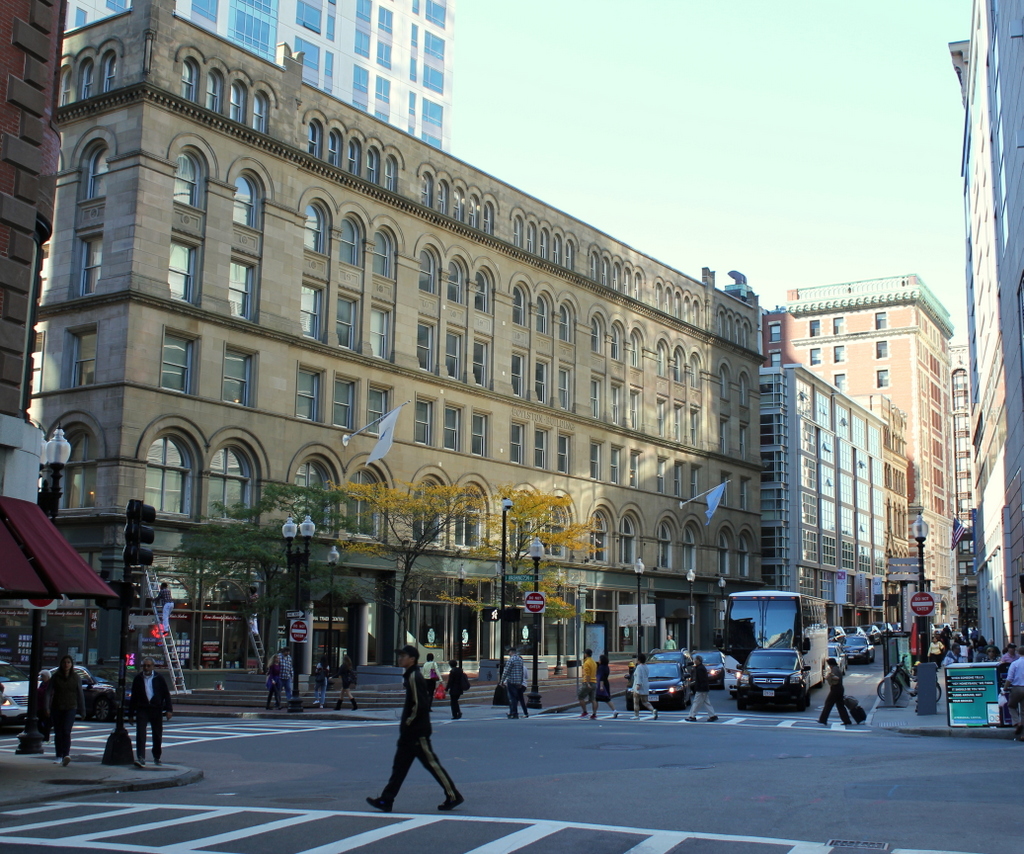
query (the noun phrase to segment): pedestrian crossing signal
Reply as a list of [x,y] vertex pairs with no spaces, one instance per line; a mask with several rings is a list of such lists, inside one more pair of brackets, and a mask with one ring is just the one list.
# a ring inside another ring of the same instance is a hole
[[500,619],[501,609],[495,608],[487,608],[482,611],[482,620],[488,622],[498,622]]

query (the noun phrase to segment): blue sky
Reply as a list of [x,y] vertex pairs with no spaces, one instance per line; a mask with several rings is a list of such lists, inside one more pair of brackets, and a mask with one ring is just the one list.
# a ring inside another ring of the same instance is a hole
[[958,341],[965,335],[964,240],[960,170],[963,110],[947,44],[970,36],[971,0],[664,0],[457,0],[452,154],[698,279],[703,265],[717,271],[719,287],[728,281],[727,270],[743,271],[766,308],[784,302],[787,289],[917,272],[951,312]]

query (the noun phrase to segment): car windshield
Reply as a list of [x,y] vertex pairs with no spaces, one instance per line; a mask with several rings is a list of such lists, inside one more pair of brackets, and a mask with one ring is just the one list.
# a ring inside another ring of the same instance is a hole
[[670,663],[658,663],[649,665],[649,677],[652,679],[675,679],[679,677],[679,671],[677,665]]
[[798,669],[798,658],[793,652],[761,650],[754,650],[747,659],[747,667],[751,669]]
[[718,666],[722,666],[723,662],[721,653],[717,651],[699,651],[695,654],[701,656],[706,667]]
[[19,669],[9,664],[0,664],[0,681],[5,682],[11,682],[28,681],[29,677]]
[[843,627],[844,632],[848,635],[855,635],[859,633],[858,628],[853,626]]
[[856,636],[856,635],[848,638],[846,642],[847,647],[858,647],[867,645],[867,640],[861,636]]

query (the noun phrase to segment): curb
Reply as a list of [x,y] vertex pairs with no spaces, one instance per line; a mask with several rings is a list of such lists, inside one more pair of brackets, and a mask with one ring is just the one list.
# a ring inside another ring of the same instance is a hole
[[131,780],[106,782],[102,784],[75,786],[56,786],[41,797],[38,792],[20,797],[0,800],[0,807],[27,805],[36,805],[42,802],[80,798],[101,794],[127,792],[137,792],[186,786],[204,779],[204,771],[197,769],[188,768],[182,773],[172,778],[149,781]]

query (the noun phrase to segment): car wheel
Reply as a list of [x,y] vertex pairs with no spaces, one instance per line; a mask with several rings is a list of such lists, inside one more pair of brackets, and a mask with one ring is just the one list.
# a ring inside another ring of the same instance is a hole
[[98,721],[107,721],[113,718],[113,705],[110,700],[104,697],[98,697],[94,704],[92,712],[92,718]]
[[809,698],[805,694],[801,694],[798,698],[796,704],[796,709],[799,713],[805,711],[808,706],[809,702]]
[[747,703],[745,699],[737,698],[737,708],[739,711],[743,711],[747,709]]

